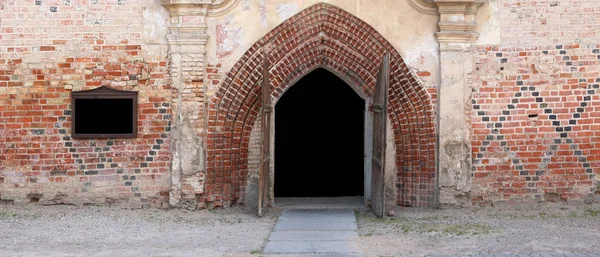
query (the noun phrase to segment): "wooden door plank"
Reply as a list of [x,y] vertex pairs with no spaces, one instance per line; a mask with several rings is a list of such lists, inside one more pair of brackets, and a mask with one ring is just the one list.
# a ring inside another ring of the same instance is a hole
[[262,146],[260,163],[259,178],[258,212],[258,216],[262,216],[265,212],[268,204],[269,185],[270,181],[269,176],[270,161],[271,117],[272,113],[270,85],[269,78],[269,63],[267,54],[265,51],[263,62],[263,72],[262,91],[262,131]]
[[373,140],[372,169],[371,206],[376,216],[383,217],[385,210],[385,176],[384,172],[385,168],[386,130],[387,120],[387,103],[390,71],[389,73],[389,53],[385,53],[379,72],[374,92],[372,109],[373,113]]

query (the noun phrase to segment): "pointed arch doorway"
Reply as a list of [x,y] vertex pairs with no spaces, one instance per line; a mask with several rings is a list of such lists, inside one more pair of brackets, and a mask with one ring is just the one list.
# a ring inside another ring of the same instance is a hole
[[[385,53],[377,77],[373,93],[370,97],[362,94],[359,87],[351,87],[339,77],[318,66],[316,70],[309,70],[308,75],[302,76],[286,94],[278,99],[284,102],[277,106],[281,113],[278,120],[282,127],[278,151],[279,153],[281,184],[275,191],[279,196],[300,197],[315,196],[319,197],[336,196],[365,195],[364,203],[367,203],[378,217],[382,217],[385,210],[385,172],[387,107],[389,84],[389,65],[390,55]],[[272,192],[273,176],[272,172],[273,146],[270,142],[273,137],[273,108],[271,104],[271,80],[269,72],[270,62],[266,57],[263,61],[262,101],[261,113],[262,119],[262,140],[258,190],[257,191],[257,209],[259,217],[264,213],[269,202],[273,200]],[[324,201],[316,201],[322,205],[344,203],[352,205],[352,199],[328,199]],[[301,205],[312,203],[305,198],[299,201]],[[330,113],[323,113],[321,109],[327,109]],[[327,150],[331,145],[337,148]]]
[[[330,4],[320,3],[305,9],[282,23],[256,42],[233,66],[208,104],[206,155],[207,154],[205,189],[199,201],[216,206],[230,205],[255,196],[262,202],[259,206],[271,204],[274,196],[270,191],[273,185],[267,178],[273,177],[269,168],[271,163],[271,127],[262,125],[261,169],[258,175],[264,182],[257,186],[259,190],[249,190],[254,176],[249,168],[250,154],[249,150],[251,134],[257,121],[270,121],[273,107],[271,101],[276,101],[301,78],[316,68],[324,67],[338,75],[370,100],[365,112],[380,117],[380,128],[388,124],[389,131],[381,130],[381,139],[388,135],[389,140],[377,140],[378,155],[388,152],[387,160],[373,158],[373,163],[386,170],[387,182],[376,184],[381,187],[370,191],[385,192],[390,204],[419,207],[433,206],[435,200],[436,138],[432,97],[426,88],[421,85],[407,66],[400,55],[386,39],[368,24],[347,12]],[[389,91],[377,86],[379,82],[389,80]],[[388,72],[383,81],[380,77],[383,65]],[[384,204],[370,196],[370,203]],[[383,213],[383,206],[376,206],[379,214]],[[379,174],[373,181],[383,179],[383,174]],[[383,57],[389,52],[388,62]]]

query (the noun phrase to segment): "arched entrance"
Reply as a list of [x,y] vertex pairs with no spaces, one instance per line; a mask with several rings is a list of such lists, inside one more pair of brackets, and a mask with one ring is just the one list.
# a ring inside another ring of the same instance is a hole
[[325,197],[364,196],[365,158],[364,136],[365,106],[365,101],[344,81],[325,69],[320,68],[311,72],[298,81],[282,95],[275,106],[275,152],[274,197]]
[[[285,21],[254,44],[235,64],[208,105],[207,138],[207,158],[205,191],[199,200],[216,206],[229,205],[243,200],[251,174],[248,170],[250,137],[252,129],[261,116],[263,72],[261,62],[268,60],[267,72],[271,99],[276,100],[301,77],[318,67],[326,67],[354,86],[371,101],[384,54],[389,52],[389,88],[387,100],[387,119],[390,130],[387,143],[390,154],[387,158],[392,161],[382,163],[391,177],[386,185],[387,198],[399,205],[421,207],[434,205],[435,170],[436,164],[436,141],[432,98],[427,89],[420,85],[397,51],[371,26],[346,11],[325,3],[319,3],[304,10]],[[373,112],[373,106],[369,105],[368,112]]]

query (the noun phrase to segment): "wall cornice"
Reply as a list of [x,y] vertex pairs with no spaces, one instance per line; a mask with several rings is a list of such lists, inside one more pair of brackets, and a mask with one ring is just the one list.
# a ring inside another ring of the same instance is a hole
[[230,12],[235,8],[236,8],[241,1],[242,0],[225,0],[218,4],[213,4],[209,5],[208,10],[208,16],[211,17],[219,17],[225,15]]
[[180,16],[189,15],[202,15],[212,17],[216,17],[224,15],[228,13],[236,7],[237,7],[241,0],[224,0],[220,1],[210,0],[161,0],[161,4],[169,10],[173,14],[182,15]]
[[407,3],[414,9],[419,12],[423,14],[430,15],[438,15],[438,8],[436,4],[435,4],[433,0],[406,0]]
[[440,44],[451,43],[473,43],[477,41],[479,34],[475,32],[476,27],[475,16],[479,7],[487,1],[485,0],[405,0],[415,10],[426,15],[439,15],[440,19],[438,26],[440,31],[435,34]]
[[480,34],[476,32],[477,23],[475,17],[477,13],[477,9],[487,1],[485,0],[432,0],[437,5],[440,18],[440,20],[438,24],[440,31],[435,34],[440,44],[455,43],[465,43],[470,44],[476,42]]

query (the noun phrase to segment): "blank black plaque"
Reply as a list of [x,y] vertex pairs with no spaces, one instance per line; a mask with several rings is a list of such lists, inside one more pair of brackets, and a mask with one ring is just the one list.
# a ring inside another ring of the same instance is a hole
[[136,137],[137,133],[137,92],[129,91],[123,91],[105,87],[96,89],[83,91],[73,92],[72,97],[73,118],[72,121],[72,136],[75,138],[99,138]]
[[133,104],[132,99],[76,99],[77,112],[75,113],[76,117],[76,129],[75,133],[80,134],[129,134],[133,133],[132,123],[133,117]]

